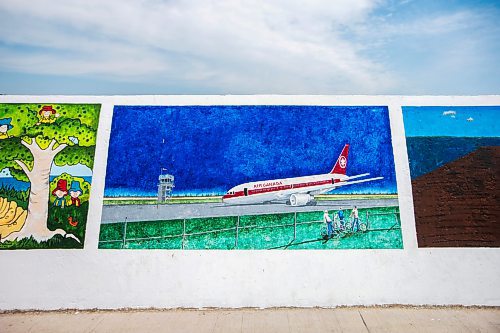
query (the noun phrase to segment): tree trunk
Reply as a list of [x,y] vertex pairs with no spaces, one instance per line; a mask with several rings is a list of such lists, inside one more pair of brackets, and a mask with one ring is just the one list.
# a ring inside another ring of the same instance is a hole
[[73,238],[80,242],[74,235],[68,234],[63,229],[49,230],[47,226],[50,185],[50,172],[53,161],[56,155],[66,147],[65,143],[54,149],[53,148],[56,143],[54,139],[46,149],[41,149],[34,138],[32,144],[28,144],[22,141],[22,144],[28,148],[33,156],[34,162],[32,170],[29,170],[27,166],[21,161],[16,161],[27,175],[30,182],[30,189],[27,218],[23,227],[19,232],[13,233],[2,240],[19,240],[25,238],[33,237],[37,242],[45,241],[57,234]]
[[20,231],[33,235],[35,239],[43,235],[47,235],[51,232],[47,227],[49,194],[50,188],[50,172],[52,163],[55,156],[47,152],[37,150],[33,150],[34,164],[33,168],[28,176],[30,183],[30,188],[28,208],[28,213],[24,228]]

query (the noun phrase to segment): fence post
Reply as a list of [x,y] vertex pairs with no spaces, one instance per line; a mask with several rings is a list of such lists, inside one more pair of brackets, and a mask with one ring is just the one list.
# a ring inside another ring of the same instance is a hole
[[240,217],[239,215],[237,216],[236,227],[235,243],[235,247],[237,250],[238,246],[238,242],[239,228]]
[[400,218],[399,214],[397,211],[394,213],[396,222],[397,223],[400,225],[401,228]]
[[182,242],[182,249],[186,248],[185,247],[185,239],[186,223],[186,219],[183,219],[183,227]]
[[124,230],[123,234],[122,249],[125,247],[126,240],[127,224],[127,217],[125,217]]
[[293,241],[297,240],[296,239],[296,235],[297,219],[297,212],[294,212],[294,236]]

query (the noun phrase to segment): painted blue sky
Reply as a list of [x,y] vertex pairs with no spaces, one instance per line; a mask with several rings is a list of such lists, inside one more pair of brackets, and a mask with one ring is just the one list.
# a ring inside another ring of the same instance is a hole
[[177,1],[155,0],[137,1],[101,0],[2,0],[0,8],[0,94],[278,94],[497,94],[500,90],[500,24],[500,1],[366,0],[264,1]]
[[470,107],[458,106],[449,107],[433,106],[431,107],[403,107],[403,112],[405,132],[407,137],[424,136],[443,136],[466,137],[500,137],[500,106],[492,106]]
[[397,193],[388,112],[386,107],[274,106],[117,106],[114,111],[108,156],[105,196],[134,196],[156,195],[158,174],[163,166],[176,177],[175,194],[223,194],[232,187],[245,182],[329,173],[345,144],[350,143],[347,175],[369,173],[373,176],[384,176],[384,180],[347,187],[338,193]]
[[[53,176],[57,176],[63,173],[68,173],[77,176],[84,177],[88,177],[92,176],[92,170],[86,166],[82,164],[72,165],[67,165],[62,167],[52,164],[50,175]],[[12,177],[8,168],[0,170],[0,178],[8,178]]]

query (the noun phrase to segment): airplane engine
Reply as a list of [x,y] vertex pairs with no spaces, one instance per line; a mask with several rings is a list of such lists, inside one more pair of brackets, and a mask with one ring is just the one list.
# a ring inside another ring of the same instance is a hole
[[312,196],[308,194],[292,194],[290,197],[290,205],[293,206],[304,206],[306,205],[314,199],[313,196]]

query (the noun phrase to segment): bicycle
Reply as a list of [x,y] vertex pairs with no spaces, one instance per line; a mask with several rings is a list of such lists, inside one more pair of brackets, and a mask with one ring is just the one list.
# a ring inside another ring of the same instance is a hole
[[354,222],[353,224],[354,219],[350,220],[352,221],[347,221],[344,226],[345,226],[346,233],[347,232],[351,233],[358,232],[366,232],[368,229],[367,224],[360,221],[359,221],[358,225],[358,229],[355,231],[353,230],[354,226]]

